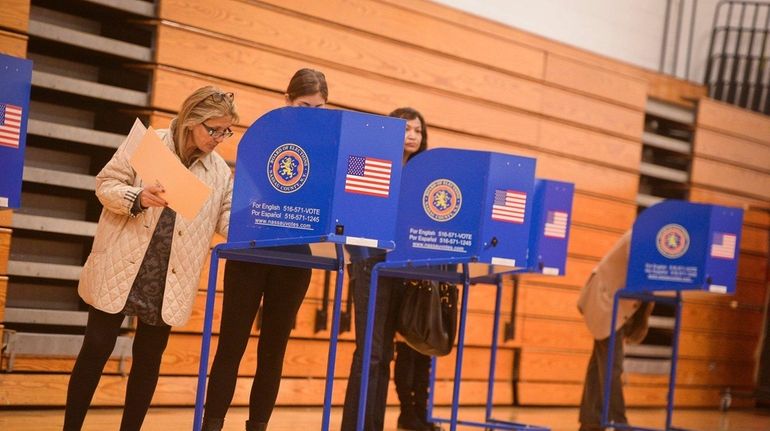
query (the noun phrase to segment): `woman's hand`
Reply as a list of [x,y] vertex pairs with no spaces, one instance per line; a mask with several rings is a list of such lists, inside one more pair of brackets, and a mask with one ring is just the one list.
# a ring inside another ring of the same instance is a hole
[[169,204],[159,195],[165,192],[164,188],[159,184],[157,185],[149,186],[144,188],[141,192],[139,196],[141,208],[158,207],[165,207]]

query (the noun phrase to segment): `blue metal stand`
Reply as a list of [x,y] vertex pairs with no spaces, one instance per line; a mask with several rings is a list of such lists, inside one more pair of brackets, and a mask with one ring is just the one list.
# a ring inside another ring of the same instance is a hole
[[[338,340],[344,267],[343,245],[345,237],[318,236],[288,239],[222,243],[212,249],[202,338],[193,431],[199,431],[201,427],[206,388],[206,380],[208,369],[208,363],[219,258],[275,265],[336,271],[337,275],[335,290],[331,333],[326,376],[322,425],[322,430],[327,431],[329,428],[337,344]],[[266,247],[304,244],[316,242],[331,242],[335,244],[336,257],[322,257],[262,249]]]
[[[548,431],[548,428],[543,427],[496,419],[492,415],[494,387],[496,364],[496,357],[498,349],[499,329],[501,311],[502,293],[503,286],[502,275],[497,275],[494,280],[496,287],[496,294],[493,329],[490,354],[490,362],[487,397],[485,413],[485,427],[489,429],[519,430],[536,431]],[[493,280],[485,280],[482,282],[490,282]]]
[[666,411],[666,421],[664,431],[684,430],[671,426],[672,419],[678,355],[679,336],[680,332],[682,300],[681,291],[675,290],[675,296],[660,296],[647,292],[633,292],[622,289],[617,291],[614,297],[608,353],[607,366],[605,373],[601,422],[603,427],[611,427],[615,429],[624,429],[646,431],[660,431],[655,428],[643,428],[626,424],[616,423],[609,420],[609,409],[611,390],[612,369],[614,361],[614,347],[616,342],[624,342],[616,339],[616,333],[614,329],[617,321],[617,312],[620,299],[637,299],[650,302],[666,303],[675,306],[675,321],[673,333],[671,362]]
[[[495,325],[490,363],[490,379],[487,400],[487,412],[484,423],[458,419],[459,402],[469,288],[471,281],[469,274],[469,264],[476,260],[470,258],[448,258],[405,261],[381,262],[374,266],[371,273],[371,278],[362,364],[362,370],[356,431],[364,430],[370,360],[378,279],[380,275],[385,276],[462,283],[463,287],[459,312],[459,319],[455,368],[450,419],[433,417],[436,359],[433,357],[430,379],[431,383],[429,396],[428,409],[429,420],[441,423],[448,423],[451,431],[455,431],[458,425],[462,425],[489,429],[550,431],[546,428],[496,420],[491,418],[491,407],[493,388],[495,358],[497,351],[497,326],[499,322],[502,283],[501,278],[497,277],[498,288],[495,309]],[[434,268],[443,265],[460,265],[462,269],[460,273],[443,271]]]

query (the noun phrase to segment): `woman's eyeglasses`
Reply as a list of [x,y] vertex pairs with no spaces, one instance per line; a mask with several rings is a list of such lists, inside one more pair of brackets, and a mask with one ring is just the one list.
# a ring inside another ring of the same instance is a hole
[[209,136],[215,139],[222,137],[223,138],[228,138],[232,136],[233,132],[230,127],[223,130],[219,130],[208,126],[204,123],[200,124],[204,127]]

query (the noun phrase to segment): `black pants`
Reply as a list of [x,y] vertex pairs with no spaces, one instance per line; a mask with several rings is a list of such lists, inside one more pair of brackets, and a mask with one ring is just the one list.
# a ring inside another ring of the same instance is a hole
[[[106,363],[115,346],[121,324],[125,317],[122,313],[110,314],[90,307],[84,341],[74,366],[68,386],[64,425],[64,431],[80,430]],[[132,364],[128,380],[120,431],[139,430],[145,417],[157,384],[162,354],[166,347],[171,327],[166,325],[158,326],[146,325],[139,320],[132,346]]]
[[394,369],[394,381],[399,399],[402,417],[413,413],[422,423],[427,423],[427,404],[429,392],[431,357],[423,354],[413,349],[405,342],[396,342],[396,357]]
[[[364,430],[369,431],[381,431],[384,426],[384,419],[390,375],[390,363],[393,358],[397,314],[399,310],[403,293],[403,288],[400,280],[381,277],[378,282],[371,354]],[[383,259],[374,258],[351,264],[355,318],[355,340],[356,344],[347,387],[343,411],[342,426],[343,431],[355,430],[359,400],[359,394],[362,375],[362,355],[364,343],[372,266]]]
[[[588,364],[580,408],[580,416],[581,430],[591,431],[600,429],[604,387],[609,347],[609,337],[601,340],[595,340],[591,357]],[[616,342],[614,348],[614,357],[611,380],[611,393],[609,409],[609,420],[618,423],[627,423],[621,378],[623,371],[623,328],[616,331]]]
[[258,341],[257,368],[250,395],[249,420],[255,423],[267,423],[274,408],[280,384],[284,355],[296,315],[308,289],[311,276],[311,269],[284,267],[236,261],[228,261],[225,268],[223,305],[219,340],[209,380],[205,413],[207,418],[224,418],[233,398],[239,365],[249,340],[251,329],[261,302],[263,302],[262,323]]

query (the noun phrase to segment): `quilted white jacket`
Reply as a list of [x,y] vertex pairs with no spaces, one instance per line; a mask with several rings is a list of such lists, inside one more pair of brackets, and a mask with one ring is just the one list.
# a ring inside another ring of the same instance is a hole
[[[93,247],[81,274],[78,291],[85,302],[100,310],[110,313],[119,313],[123,309],[163,208],[152,207],[134,217],[130,217],[130,210],[134,200],[143,188],[142,183],[130,165],[125,142],[96,177],[96,195],[104,207],[98,225]],[[195,219],[188,221],[177,214],[171,248],[162,308],[162,318],[168,324],[174,326],[184,325],[189,318],[201,271],[214,231],[226,236],[229,223],[232,193],[232,179],[231,170],[221,156],[213,152],[196,160],[189,169],[197,177],[212,188],[212,193]],[[163,142],[173,151],[174,145],[169,129],[156,130]]]

